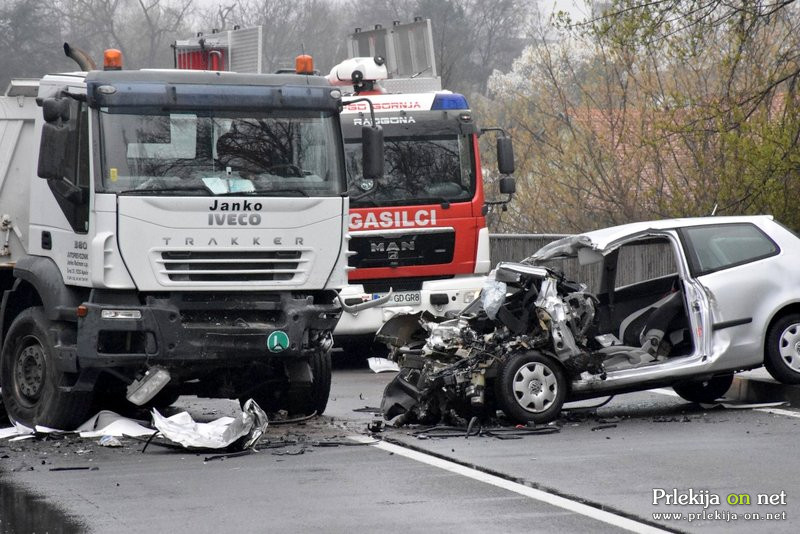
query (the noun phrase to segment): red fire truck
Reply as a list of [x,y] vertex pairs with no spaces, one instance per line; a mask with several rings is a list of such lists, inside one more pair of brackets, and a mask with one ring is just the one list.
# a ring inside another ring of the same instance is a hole
[[[391,288],[392,296],[383,306],[343,315],[335,331],[337,342],[353,347],[355,341],[368,340],[384,322],[399,313],[413,313],[425,310],[437,315],[459,310],[475,298],[490,267],[489,234],[485,217],[490,205],[485,198],[478,139],[482,132],[500,128],[479,129],[464,95],[442,90],[436,73],[429,20],[418,20],[412,23],[356,32],[351,37],[351,58],[334,67],[328,77],[330,82],[353,86],[352,96],[342,98],[346,106],[341,116],[350,193],[350,284],[341,294],[346,304],[353,305],[385,295]],[[363,99],[369,99],[375,110],[375,119],[383,129],[385,145],[385,175],[381,181],[363,180],[359,167],[361,152],[360,127],[369,123],[369,106]],[[500,174],[513,173],[513,156],[510,139],[503,134],[498,139],[498,161]],[[514,190],[513,177],[500,179],[501,193],[511,194]]]

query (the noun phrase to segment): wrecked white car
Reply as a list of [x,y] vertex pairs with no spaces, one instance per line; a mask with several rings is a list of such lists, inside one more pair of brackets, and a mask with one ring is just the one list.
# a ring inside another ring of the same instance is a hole
[[[500,263],[489,277],[480,297],[453,319],[443,320],[418,314],[393,318],[379,332],[377,338],[388,345],[401,370],[386,389],[382,406],[385,418],[401,423],[429,423],[494,415],[499,408],[513,421],[543,423],[556,419],[564,402],[670,385],[683,399],[707,403],[723,395],[732,383],[734,372],[765,366],[777,381],[800,384],[800,239],[768,216],[679,219],[630,224],[571,236],[549,244],[521,263]],[[595,287],[570,281],[563,272],[570,269],[586,274]]]

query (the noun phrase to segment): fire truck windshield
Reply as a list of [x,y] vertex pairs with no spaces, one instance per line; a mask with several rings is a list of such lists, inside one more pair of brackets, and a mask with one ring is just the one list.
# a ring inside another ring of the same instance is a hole
[[[406,125],[396,128],[384,126],[385,156],[384,179],[373,183],[363,178],[361,170],[361,139],[345,129],[345,153],[348,184],[351,194],[351,207],[414,205],[448,202],[470,201],[475,193],[475,168],[472,136],[460,133],[454,129],[438,127],[430,122],[419,122],[414,125]],[[369,195],[358,195],[371,190]]]
[[132,194],[191,194],[208,195],[237,194],[288,194],[302,196],[329,196],[341,194],[344,188],[341,175],[340,132],[335,116],[328,112],[256,112],[194,113],[169,111],[144,113],[140,110],[111,110],[104,108],[100,112],[102,180],[97,184],[103,191]]

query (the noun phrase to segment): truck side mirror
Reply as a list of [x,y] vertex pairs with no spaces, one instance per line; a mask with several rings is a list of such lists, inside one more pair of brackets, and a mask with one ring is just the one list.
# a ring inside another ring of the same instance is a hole
[[516,185],[515,178],[509,176],[505,176],[499,179],[499,190],[501,194],[513,195],[516,190]]
[[68,100],[62,98],[62,99],[49,98],[44,100],[42,104],[43,112],[43,116],[46,123],[51,124],[56,123],[60,118],[64,123],[70,120],[70,109]]
[[67,149],[70,138],[69,127],[64,123],[70,120],[70,110],[69,101],[64,98],[49,98],[42,101],[43,116],[45,123],[42,127],[41,142],[39,154],[37,174],[40,178],[61,180],[68,172],[66,168],[68,160]]
[[362,126],[362,149],[363,159],[362,163],[363,177],[368,180],[378,180],[383,178],[384,172],[384,144],[383,131],[380,126]]
[[514,157],[512,139],[506,136],[501,136],[497,138],[497,162],[498,170],[501,174],[508,175],[513,174],[515,169]]
[[67,155],[67,148],[70,137],[68,127],[54,123],[45,123],[42,128],[41,142],[39,154],[37,174],[40,178],[61,180],[67,175],[66,165],[68,160]]

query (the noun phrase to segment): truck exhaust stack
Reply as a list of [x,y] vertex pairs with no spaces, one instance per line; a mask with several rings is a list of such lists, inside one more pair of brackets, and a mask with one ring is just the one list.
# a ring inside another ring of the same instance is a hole
[[96,70],[97,68],[95,63],[87,53],[80,49],[75,47],[71,47],[66,41],[63,46],[66,56],[74,60],[82,70],[87,72],[92,70]]

